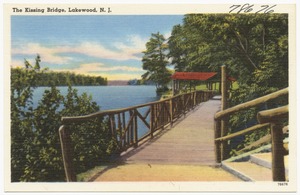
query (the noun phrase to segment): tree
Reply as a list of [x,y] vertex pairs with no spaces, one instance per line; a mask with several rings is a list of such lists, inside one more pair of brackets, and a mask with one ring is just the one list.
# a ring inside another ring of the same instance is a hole
[[[169,41],[169,56],[176,70],[183,71],[220,71],[220,65],[227,65],[229,75],[234,77],[238,81],[239,88],[231,91],[231,97],[229,104],[232,106],[260,97],[288,86],[288,14],[189,14],[184,17],[183,25],[174,26],[171,37]],[[250,121],[255,124],[255,113],[254,109],[238,115],[231,117],[231,131],[237,131],[242,126],[246,128]],[[279,105],[265,104],[263,108],[271,108]],[[255,109],[264,109],[260,107]],[[252,137],[260,137],[255,135]]]
[[175,72],[176,71],[182,72],[187,70],[188,69],[187,62],[187,54],[188,56],[187,50],[187,46],[186,37],[184,33],[184,28],[180,25],[175,25],[173,28],[171,36],[168,41],[168,43],[169,51],[168,56],[171,60],[171,64],[174,65]]
[[172,35],[169,42],[170,51],[169,56],[174,59],[180,58],[181,61],[171,61],[176,66],[182,61],[185,61],[186,70],[193,71],[219,71],[219,66],[223,64],[227,65],[231,75],[237,79],[241,87],[248,87],[254,84],[260,86],[261,92],[259,93],[255,90],[256,95],[250,98],[254,98],[273,91],[287,86],[288,66],[288,43],[287,39],[288,31],[288,18],[286,14],[212,14],[190,14],[185,16],[183,26],[180,27],[176,26],[173,28]]
[[24,61],[25,67],[24,69],[18,68],[11,74],[11,139],[11,175],[12,181],[18,181],[21,177],[25,171],[24,166],[26,164],[28,151],[30,152],[31,148],[31,144],[34,138],[34,132],[32,131],[33,121],[32,119],[34,115],[32,111],[33,111],[32,100],[33,90],[36,86],[37,77],[37,73],[40,69],[39,63],[39,59],[36,57],[36,64],[34,67],[26,60]]
[[146,73],[142,75],[143,80],[153,81],[156,85],[157,91],[159,91],[167,89],[167,84],[169,83],[171,74],[169,70],[167,69],[168,61],[167,55],[166,53],[168,49],[167,45],[166,40],[163,35],[158,32],[159,33],[153,34],[152,34],[150,39],[146,44],[146,51],[143,51],[144,55],[142,59],[143,65],[143,69],[147,71]]
[[[34,71],[37,78],[36,80],[35,78],[35,86],[50,86],[54,85],[58,86],[66,86],[70,85],[75,86],[81,85],[90,86],[107,85],[107,79],[104,78],[100,76],[91,76],[76,74],[69,72],[57,72],[49,71],[46,69],[40,70],[39,63],[35,64],[34,68],[27,62],[26,64],[27,70],[31,69],[38,70],[40,71]],[[11,68],[11,71],[13,75],[17,75],[21,72],[26,72],[26,68]],[[40,63],[40,61],[39,57],[35,60]]]

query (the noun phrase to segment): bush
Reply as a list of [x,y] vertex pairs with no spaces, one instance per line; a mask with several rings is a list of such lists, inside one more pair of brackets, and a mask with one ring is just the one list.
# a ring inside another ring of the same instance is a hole
[[[11,182],[17,182],[21,181],[25,182],[40,181],[38,182],[60,181],[64,181],[65,177],[59,138],[58,131],[61,124],[60,120],[62,116],[83,115],[99,111],[99,107],[96,103],[92,101],[92,97],[86,94],[78,95],[76,90],[69,87],[67,96],[63,97],[58,89],[54,86],[44,92],[43,97],[39,102],[37,107],[33,109],[33,104],[32,99],[37,73],[41,71],[39,65],[40,59],[38,55],[34,68],[25,60],[25,68],[19,71],[20,74],[12,74],[11,81]],[[94,121],[80,125],[73,124],[71,138],[73,143],[75,156],[75,170],[81,172],[100,164],[101,160],[107,159],[109,155],[115,151],[115,143],[110,134],[107,124],[103,118],[99,118]]]

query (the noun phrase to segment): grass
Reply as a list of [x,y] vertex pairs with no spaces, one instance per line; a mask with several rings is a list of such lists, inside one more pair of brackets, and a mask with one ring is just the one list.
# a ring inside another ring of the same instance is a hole
[[104,170],[108,167],[110,166],[108,165],[101,165],[103,166],[98,166],[92,169],[82,173],[78,174],[77,175],[77,181],[82,182],[88,182],[100,172]]
[[[162,92],[161,99],[164,99],[172,97],[172,90],[169,90],[167,91],[163,93]],[[207,90],[207,88],[206,84],[202,83],[203,84],[200,84],[196,86],[196,90]],[[232,86],[232,90],[235,90],[239,88],[238,82],[233,82]],[[218,83],[216,86],[216,87],[215,91],[219,92],[219,87],[220,87]],[[185,91],[188,92],[189,92],[189,88]],[[184,93],[183,89],[180,93]],[[193,91],[193,88],[192,89]]]

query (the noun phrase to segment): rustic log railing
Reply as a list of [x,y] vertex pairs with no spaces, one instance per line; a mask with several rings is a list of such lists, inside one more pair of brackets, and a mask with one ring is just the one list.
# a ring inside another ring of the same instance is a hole
[[286,119],[288,116],[288,105],[281,107],[273,109],[258,112],[257,117],[259,124],[253,126],[235,133],[225,135],[221,136],[221,132],[224,132],[224,128],[228,129],[228,126],[221,125],[221,121],[225,119],[228,120],[229,116],[238,112],[252,108],[262,104],[280,97],[288,95],[288,88],[286,88],[273,93],[256,99],[221,111],[215,114],[215,152],[216,162],[219,163],[228,158],[227,155],[229,153],[229,149],[227,146],[228,141],[238,136],[244,135],[250,132],[256,131],[271,125],[272,149],[272,165],[273,181],[285,181],[285,175],[283,157],[283,138],[282,131],[283,125],[281,119]]
[[281,120],[288,117],[289,109],[288,111],[288,106],[284,106],[277,108],[259,112],[257,116],[259,123],[270,123],[271,127],[272,147],[272,171],[273,181],[284,181],[286,180],[285,173],[284,156],[283,137],[283,127],[282,122]]
[[[209,100],[213,95],[215,91],[195,91],[188,93],[182,94],[166,99],[158,101],[126,108],[113,110],[103,111],[83,116],[67,117],[62,117],[62,125],[59,130],[60,139],[66,177],[67,181],[76,181],[76,173],[73,162],[70,134],[71,129],[67,128],[72,124],[79,124],[101,117],[106,117],[110,123],[109,127],[112,135],[115,139],[120,150],[121,151],[125,151],[131,147],[138,147],[139,142],[147,138],[153,138],[154,134],[157,130],[163,129],[168,125],[172,126],[175,121],[186,114],[189,111],[202,102]],[[147,132],[143,134],[139,133],[142,131]]]

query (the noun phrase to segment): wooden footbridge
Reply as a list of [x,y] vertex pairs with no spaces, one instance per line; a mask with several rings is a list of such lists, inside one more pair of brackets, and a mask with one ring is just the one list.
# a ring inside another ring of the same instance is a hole
[[159,101],[122,109],[105,111],[84,116],[72,117],[62,117],[62,125],[59,130],[67,181],[76,181],[76,172],[73,166],[73,161],[70,134],[70,125],[77,123],[82,123],[96,119],[100,117],[105,117],[108,121],[112,137],[111,139],[115,139],[119,148],[122,153],[121,158],[127,162],[139,162],[183,164],[187,163],[212,165],[215,163],[214,158],[214,139],[213,120],[211,120],[220,106],[220,100],[210,100],[214,95],[214,91],[195,91],[183,94]]
[[228,141],[234,138],[254,131],[261,130],[266,127],[270,127],[271,131],[272,149],[272,173],[274,181],[286,181],[285,174],[282,123],[280,119],[288,117],[288,105],[269,110],[258,112],[258,124],[235,133],[231,134],[228,130],[228,122],[230,115],[252,108],[256,108],[261,105],[269,101],[273,101],[280,97],[288,95],[288,89],[284,89],[249,102],[244,103],[231,108],[226,108],[226,77],[222,73],[222,98],[216,98],[215,91],[195,91],[188,93],[177,95],[170,98],[158,101],[123,109],[104,111],[84,116],[62,118],[62,125],[59,130],[65,170],[67,181],[76,181],[76,170],[74,169],[71,143],[70,136],[70,125],[75,123],[78,124],[104,117],[107,119],[112,137],[117,143],[120,153],[119,159],[128,164],[132,164],[143,163],[151,165],[155,164],[172,165],[208,165],[210,166],[221,165],[223,161],[229,158],[229,152]]
[[155,134],[154,138],[147,141],[140,145],[139,147],[124,153],[122,156],[123,161],[127,163],[138,163],[161,164],[183,164],[206,165],[215,165],[214,146],[214,125],[212,119],[214,115],[220,108],[220,100],[209,100],[198,105],[183,117],[178,120],[172,127],[166,127],[163,131],[159,131]]

